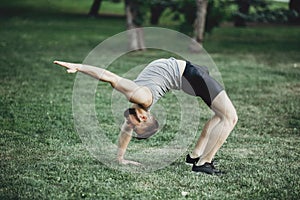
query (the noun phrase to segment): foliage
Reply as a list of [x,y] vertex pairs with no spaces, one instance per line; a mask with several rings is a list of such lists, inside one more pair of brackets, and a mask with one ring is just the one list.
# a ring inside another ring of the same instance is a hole
[[296,21],[299,17],[299,13],[298,13],[294,10],[290,10],[287,8],[283,8],[281,7],[273,9],[271,5],[273,3],[272,2],[256,0],[249,0],[248,2],[251,7],[253,8],[251,12],[249,11],[248,13],[236,12],[234,14],[235,17],[239,17],[248,22],[254,22],[275,23],[284,23]]
[[271,10],[267,8],[263,10],[259,10],[255,13],[248,15],[250,16],[245,16],[245,19],[248,21],[256,22],[275,23],[285,23],[295,21],[299,16],[299,15],[296,11],[292,10],[284,9],[282,8]]
[[228,18],[229,14],[226,8],[228,5],[228,3],[226,1],[210,0],[208,5],[207,14],[207,18],[205,30],[206,32],[210,32],[214,29],[213,28],[217,27]]
[[[137,13],[137,18],[135,19],[135,23],[140,26],[145,23],[146,14],[149,10],[149,7],[157,5],[162,6],[166,8],[170,8],[175,15],[174,19],[178,19],[180,14],[184,15],[184,20],[181,25],[181,31],[192,34],[191,33],[193,29],[193,24],[195,20],[196,16],[196,7],[195,0],[188,0],[184,1],[180,0],[170,0],[172,1],[166,0],[162,1],[156,0],[152,1],[150,0],[130,0],[135,5],[134,9]],[[206,24],[206,32],[210,32],[213,28],[219,25],[228,16],[224,7],[226,6],[227,2],[223,0],[222,1],[216,0],[209,0],[208,10]]]
[[[166,1],[165,5],[169,6],[172,10],[172,12],[176,14],[175,15],[174,19],[177,20],[179,19],[179,15],[183,14],[184,18],[184,19],[180,26],[180,31],[181,31],[187,34],[191,35],[193,31],[193,26],[196,16],[196,5],[195,0],[189,0],[185,1],[179,0],[174,0],[172,1]],[[227,3],[223,0],[222,1],[218,0],[210,0],[208,4],[206,21],[205,30],[207,32],[211,32],[213,28],[218,26],[225,20],[228,15],[228,14],[225,8]]]

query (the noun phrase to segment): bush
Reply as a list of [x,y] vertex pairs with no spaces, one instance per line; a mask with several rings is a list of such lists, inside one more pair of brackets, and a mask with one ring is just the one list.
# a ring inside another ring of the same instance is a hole
[[241,17],[245,17],[245,20],[250,22],[254,22],[273,23],[284,23],[293,22],[297,20],[298,17],[299,19],[299,15],[296,11],[292,10],[289,10],[281,8],[277,9],[275,9],[273,10],[267,9],[261,10],[247,16],[248,15],[241,15]]

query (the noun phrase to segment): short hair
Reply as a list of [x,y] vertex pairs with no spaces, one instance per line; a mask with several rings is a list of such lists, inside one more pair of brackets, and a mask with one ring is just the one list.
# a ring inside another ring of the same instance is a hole
[[137,139],[147,139],[156,133],[159,129],[159,124],[155,117],[152,115],[148,117],[147,121],[144,122],[140,125],[135,127],[134,130],[136,134],[136,135],[132,136]]

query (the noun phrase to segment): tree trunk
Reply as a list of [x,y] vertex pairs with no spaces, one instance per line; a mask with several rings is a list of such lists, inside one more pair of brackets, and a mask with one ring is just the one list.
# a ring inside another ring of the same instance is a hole
[[94,0],[92,5],[91,7],[88,15],[91,16],[95,17],[98,16],[98,12],[100,8],[102,1],[103,0]]
[[129,40],[129,50],[143,50],[145,49],[144,38],[143,29],[135,23],[137,15],[138,10],[138,6],[134,1],[126,0],[125,0],[126,18],[127,27]]
[[150,9],[151,9],[151,14],[150,23],[153,25],[157,25],[162,14],[165,9],[165,7],[161,5],[152,5]]
[[289,9],[291,10],[295,10],[299,15],[300,13],[300,1],[298,0],[290,0],[289,5]]
[[238,15],[235,16],[234,26],[235,25],[237,27],[244,27],[246,26],[246,22],[244,18],[241,16],[242,15],[248,15],[249,13],[250,5],[250,1],[248,0],[236,0],[236,2],[238,5],[238,11],[241,15]]
[[194,22],[194,39],[196,43],[193,42],[190,46],[190,50],[194,52],[197,52],[201,50],[199,47],[199,43],[202,46],[204,39],[205,26],[207,10],[208,0],[196,0],[196,5],[197,9],[196,14],[196,18]]
[[290,19],[290,22],[300,24],[300,15],[299,17],[300,13],[300,0],[290,0],[289,5],[289,9],[292,11],[296,11],[298,13],[298,17]]

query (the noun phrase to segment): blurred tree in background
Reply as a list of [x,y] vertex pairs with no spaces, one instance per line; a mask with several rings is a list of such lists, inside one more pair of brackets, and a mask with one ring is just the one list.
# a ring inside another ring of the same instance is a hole
[[145,49],[144,38],[143,30],[141,26],[143,25],[145,15],[144,14],[144,6],[147,4],[141,0],[125,0],[126,23],[127,27],[128,32],[129,42],[129,49],[132,50],[143,50]]
[[289,8],[280,7],[275,9],[270,6],[274,2],[269,0],[124,0],[94,0],[89,12],[89,16],[97,16],[101,5],[102,1],[108,1],[117,3],[124,2],[125,6],[126,21],[127,29],[130,30],[136,29],[137,33],[131,32],[130,47],[132,49],[144,49],[142,26],[146,24],[146,21],[149,17],[149,23],[153,25],[158,25],[161,18],[166,10],[169,10],[169,15],[172,15],[173,20],[180,21],[179,31],[191,36],[199,43],[202,44],[204,40],[204,34],[212,31],[214,27],[219,26],[222,22],[230,20],[236,27],[246,27],[248,22],[263,23],[299,23],[300,4],[300,0],[290,0],[289,4]]
[[89,12],[89,16],[98,16],[98,12],[99,12],[101,6],[102,0],[94,0]]
[[295,14],[294,17],[290,18],[290,20],[291,22],[300,24],[300,0],[290,0],[289,4],[289,8],[292,14],[293,13]]
[[238,6],[238,12],[235,13],[234,22],[235,26],[246,26],[246,17],[249,13],[250,6],[251,2],[251,0],[235,0],[235,2]]
[[206,19],[208,3],[208,0],[196,0],[196,16],[194,20],[194,38],[198,43],[202,44],[204,39],[204,35]]
[[290,0],[289,5],[290,10],[294,10],[299,13],[300,13],[300,0]]
[[[100,11],[101,5],[103,1],[104,0],[93,0],[93,2],[88,14],[89,16],[96,17],[98,16],[98,12]],[[120,0],[105,0],[108,1],[116,3],[120,3],[122,1]]]

